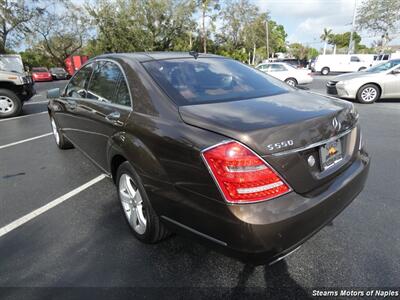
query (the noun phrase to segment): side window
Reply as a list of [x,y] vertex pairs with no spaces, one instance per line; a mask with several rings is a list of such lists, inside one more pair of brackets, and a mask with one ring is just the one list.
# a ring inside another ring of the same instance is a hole
[[118,85],[119,80],[122,75],[121,71],[117,65],[111,62],[106,61],[104,62],[102,61],[97,63],[87,92],[87,98],[93,99],[105,102],[115,103],[116,92]]
[[262,70],[266,70],[268,67],[268,65],[260,65],[259,69]]
[[77,72],[73,77],[69,83],[66,89],[66,97],[81,98],[85,98],[86,96],[86,91],[93,69],[93,65],[94,64],[90,63]]
[[119,87],[116,95],[115,102],[117,104],[128,106],[130,107],[131,105],[131,100],[130,95],[127,84],[125,80],[124,76],[121,76],[121,79]]
[[360,62],[360,59],[356,56],[351,56],[351,57],[350,61],[353,62]]
[[286,71],[286,69],[283,65],[277,64],[271,64],[270,66],[270,70],[271,72],[282,71]]
[[383,60],[388,60],[389,59],[389,55],[387,54],[386,53],[383,57]]

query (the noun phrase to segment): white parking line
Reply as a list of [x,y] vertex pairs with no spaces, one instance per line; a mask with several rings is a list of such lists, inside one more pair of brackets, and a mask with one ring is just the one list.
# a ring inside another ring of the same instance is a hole
[[16,220],[1,228],[0,229],[0,237],[1,237],[33,219],[67,200],[83,191],[93,185],[107,177],[105,174],[102,174],[97,177],[84,184],[65,194],[43,206],[31,212]]
[[51,133],[48,133],[41,135],[26,139],[15,142],[8,144],[0,146],[0,149],[8,148],[9,147],[23,143],[38,139],[52,135],[53,133],[49,132]]
[[46,114],[48,114],[48,112],[46,111],[38,113],[37,113],[21,116],[11,118],[1,119],[0,118],[0,122],[3,122],[17,119],[29,117],[37,115]]

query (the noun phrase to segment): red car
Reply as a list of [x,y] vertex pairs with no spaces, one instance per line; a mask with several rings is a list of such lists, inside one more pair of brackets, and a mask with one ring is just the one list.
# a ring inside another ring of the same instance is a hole
[[52,81],[53,79],[51,74],[47,68],[41,67],[34,67],[36,68],[32,68],[32,75],[33,81],[37,82],[40,81]]

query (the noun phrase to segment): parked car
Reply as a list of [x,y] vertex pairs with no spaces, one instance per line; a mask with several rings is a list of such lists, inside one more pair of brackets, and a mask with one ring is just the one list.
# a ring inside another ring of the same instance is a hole
[[31,77],[26,75],[24,72],[24,66],[20,55],[0,55],[0,118],[13,117],[18,115],[22,112],[22,108],[25,101],[29,100],[35,93],[34,86]]
[[273,262],[292,252],[341,212],[363,189],[369,169],[369,157],[365,150],[358,121],[358,115],[351,103],[298,90],[235,60],[208,54],[164,52],[132,54],[106,54],[90,60],[72,78],[63,91],[56,89],[48,91],[50,120],[56,143],[61,150],[75,145],[82,151],[105,173],[114,181],[123,213],[135,237],[144,242],[153,243],[162,240],[172,231],[196,237],[225,252],[245,260],[260,263]]
[[372,67],[362,72],[340,75],[327,82],[327,93],[333,95],[347,99],[357,99],[360,103],[369,104],[381,99],[388,98],[400,98],[400,59],[391,60]]
[[52,81],[53,79],[52,75],[47,68],[41,67],[33,67],[31,73],[32,71],[32,75],[33,81],[37,82],[42,81]]
[[53,79],[56,80],[64,80],[70,78],[70,76],[65,70],[65,69],[58,67],[52,67],[54,68],[50,68],[50,70],[49,70],[51,74]]
[[313,79],[309,70],[305,69],[298,69],[288,64],[284,63],[279,63],[275,62],[273,63],[265,63],[257,65],[256,68],[263,72],[267,73],[272,76],[282,81],[283,81],[292,86],[312,83]]
[[331,72],[352,72],[364,70],[371,66],[374,56],[369,54],[356,54],[352,55],[339,54],[335,55],[319,55],[315,60],[311,67],[314,72],[319,72],[323,75],[327,75]]

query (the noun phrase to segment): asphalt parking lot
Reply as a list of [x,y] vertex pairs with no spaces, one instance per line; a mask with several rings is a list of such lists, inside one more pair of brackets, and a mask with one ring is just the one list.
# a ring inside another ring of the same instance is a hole
[[[0,299],[20,299],[28,295],[40,299],[51,298],[52,293],[58,293],[60,299],[72,290],[31,289],[35,287],[81,287],[88,288],[80,291],[92,295],[100,291],[91,287],[101,287],[101,293],[133,292],[137,295],[152,292],[165,298],[177,296],[226,296],[247,293],[257,296],[261,294],[281,299],[310,298],[312,289],[352,287],[357,288],[398,288],[400,284],[400,194],[399,190],[400,166],[400,99],[382,102],[371,105],[355,105],[359,111],[363,134],[372,158],[371,170],[365,189],[349,207],[335,219],[331,226],[326,227],[307,242],[295,253],[281,262],[270,267],[246,265],[185,238],[176,235],[156,245],[144,245],[132,237],[121,212],[114,187],[110,179],[99,177],[102,173],[76,149],[60,151],[53,140],[46,108],[45,90],[51,88],[64,86],[66,81],[35,84],[38,94],[24,106],[23,116],[0,121],[0,288]],[[63,196],[67,200],[35,217],[21,226],[13,229],[7,225]],[[309,90],[324,93],[326,77],[316,76]],[[95,178],[99,181],[77,193],[69,193]],[[109,289],[119,287],[136,289]],[[5,233],[4,228],[12,229]]]

